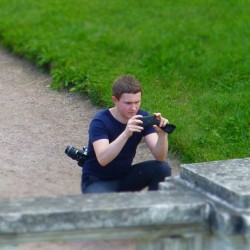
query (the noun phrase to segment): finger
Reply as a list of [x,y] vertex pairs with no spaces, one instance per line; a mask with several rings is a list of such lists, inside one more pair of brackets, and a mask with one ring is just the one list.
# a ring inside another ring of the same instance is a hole
[[159,121],[161,118],[161,113],[154,113],[154,114]]
[[132,119],[136,119],[144,116],[140,115],[136,115],[132,117],[134,118]]
[[136,119],[133,118],[129,119],[128,124],[133,124],[131,125],[135,124],[135,120]]
[[166,123],[165,124],[165,119],[161,119],[160,123],[160,127],[164,127]]
[[143,116],[139,115],[136,115],[138,116],[135,116],[129,120],[128,124],[137,125],[139,125],[143,123],[141,119],[138,119]]
[[141,132],[144,128],[139,126],[133,125],[129,125],[128,127],[129,131],[133,133],[134,132]]
[[169,123],[168,119],[165,119],[164,117],[164,124],[169,124]]
[[165,126],[169,123],[168,119],[162,118],[160,124],[163,128]]

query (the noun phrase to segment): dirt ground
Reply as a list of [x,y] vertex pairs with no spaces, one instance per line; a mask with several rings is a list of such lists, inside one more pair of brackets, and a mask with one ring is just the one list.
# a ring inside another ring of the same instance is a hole
[[[0,135],[0,198],[12,198],[32,196],[43,196],[81,194],[80,189],[81,168],[78,167],[77,163],[65,154],[65,149],[68,144],[80,148],[86,144],[88,137],[87,132],[89,122],[98,109],[88,99],[78,95],[64,92],[58,92],[50,89],[49,86],[52,80],[49,74],[43,73],[38,70],[30,63],[22,59],[15,57],[1,48],[0,51],[0,100],[1,112]],[[129,242],[102,241],[98,243],[85,242],[77,243],[74,246],[65,244],[61,245],[54,244],[24,246],[19,249],[91,249],[95,250],[100,249],[134,249],[133,244]],[[135,161],[150,159],[150,155],[143,142],[139,148]],[[169,161],[173,168],[174,175],[178,173],[179,162],[178,159],[170,159]]]

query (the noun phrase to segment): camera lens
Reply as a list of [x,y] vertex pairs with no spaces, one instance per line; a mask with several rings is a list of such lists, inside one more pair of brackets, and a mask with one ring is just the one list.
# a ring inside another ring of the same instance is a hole
[[75,160],[77,155],[78,150],[72,146],[67,146],[65,150],[65,153],[70,157]]

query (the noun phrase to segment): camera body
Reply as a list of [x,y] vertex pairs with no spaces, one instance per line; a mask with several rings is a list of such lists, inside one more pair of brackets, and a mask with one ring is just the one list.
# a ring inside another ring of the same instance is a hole
[[76,160],[77,161],[79,166],[81,167],[83,166],[85,161],[87,158],[87,147],[83,147],[83,148],[84,149],[80,150],[72,146],[67,146],[65,150],[65,152],[67,155],[68,156],[74,160]]
[[[160,122],[161,121],[157,120],[155,115],[150,115],[152,116],[145,116],[137,119],[139,119],[143,121],[143,124],[140,126],[147,127],[154,125],[158,125],[159,127]],[[168,124],[165,126],[160,128],[164,131],[169,134],[170,134],[175,130],[176,126],[172,124]]]

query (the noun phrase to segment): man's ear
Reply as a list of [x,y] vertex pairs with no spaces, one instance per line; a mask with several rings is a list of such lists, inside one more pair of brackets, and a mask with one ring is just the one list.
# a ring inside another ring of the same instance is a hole
[[114,103],[114,104],[118,103],[118,99],[114,96],[112,96],[112,100]]

